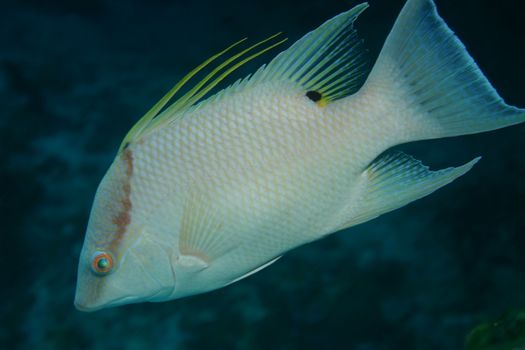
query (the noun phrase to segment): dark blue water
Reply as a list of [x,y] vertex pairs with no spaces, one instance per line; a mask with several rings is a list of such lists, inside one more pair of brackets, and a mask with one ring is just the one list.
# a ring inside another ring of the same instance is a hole
[[[114,1],[4,0],[0,5],[0,258],[2,273],[0,313],[0,349],[320,349],[462,349],[466,334],[477,324],[492,320],[508,310],[525,310],[525,125],[479,135],[405,145],[402,149],[435,168],[459,165],[481,154],[484,158],[471,173],[431,196],[385,216],[289,253],[275,265],[241,282],[216,292],[160,304],[138,304],[86,314],[73,308],[77,261],[94,192],[129,127],[187,71],[229,44],[245,36],[258,40],[281,30],[293,40],[357,2],[333,0],[267,1]],[[519,0],[437,0],[440,13],[461,38],[476,61],[508,103],[525,107],[525,5]],[[404,1],[375,0],[357,24],[374,60]],[[271,59],[272,53],[257,61],[256,66]]]

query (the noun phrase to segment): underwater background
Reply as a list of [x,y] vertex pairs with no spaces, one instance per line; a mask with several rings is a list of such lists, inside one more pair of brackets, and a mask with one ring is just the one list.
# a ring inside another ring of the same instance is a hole
[[[494,319],[525,310],[525,124],[478,135],[409,144],[399,147],[435,169],[460,165],[481,154],[484,159],[464,177],[432,195],[379,218],[287,253],[278,263],[238,283],[213,292],[171,302],[136,304],[89,313],[78,312],[73,305],[77,264],[94,193],[126,132],[179,78],[208,57],[247,35],[254,42],[282,30],[293,42],[328,19],[358,3],[354,1],[328,0],[117,1],[1,0],[0,5],[0,261],[3,271],[0,293],[0,349],[359,349],[464,349],[467,334],[480,323],[498,326]],[[459,37],[507,103],[525,108],[525,3],[520,0],[437,0],[438,11]],[[373,63],[404,1],[400,0],[370,0],[371,6],[357,22]],[[496,330],[494,345],[516,340],[514,345],[497,345],[475,349],[525,349],[525,315]],[[235,75],[238,79],[277,54],[273,51]]]

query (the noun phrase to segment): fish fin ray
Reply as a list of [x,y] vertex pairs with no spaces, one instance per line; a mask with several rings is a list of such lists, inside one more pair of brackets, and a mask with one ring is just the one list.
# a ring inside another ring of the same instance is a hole
[[361,175],[357,201],[353,200],[353,203],[360,203],[357,207],[344,208],[343,213],[347,219],[335,229],[339,230],[368,221],[381,215],[404,206],[418,199],[425,197],[440,188],[450,183],[470,170],[480,159],[479,157],[460,167],[452,167],[436,171],[432,171],[420,161],[401,152],[396,152],[380,158],[371,164]]
[[[236,70],[248,62],[279,45],[285,42],[286,38],[282,39],[276,38],[283,33],[278,33],[258,42],[243,50],[226,58],[222,63],[213,68],[210,64],[245,41],[247,39],[243,39],[231,45],[225,49],[209,58],[191,71],[184,77],[149,110],[130,130],[123,140],[119,149],[120,152],[130,143],[139,139],[151,131],[159,128],[181,117],[185,111],[199,103],[213,88]],[[169,104],[180,89],[184,86],[197,74],[206,68],[210,68],[211,72],[198,82],[187,92],[176,100]]]
[[269,266],[275,262],[283,256],[279,256],[275,258],[274,258],[271,260],[254,269],[235,279],[227,284],[225,285],[229,285],[237,282],[256,273]]
[[266,81],[277,81],[281,80],[293,82],[306,92],[316,92],[321,95],[320,102],[325,103],[350,95],[358,91],[369,71],[368,62],[362,40],[357,35],[354,24],[359,15],[369,6],[366,2],[329,20],[316,29],[305,35],[285,51],[276,56],[265,68],[256,72],[249,82],[251,84]]
[[403,128],[400,142],[455,136],[483,132],[498,129],[525,121],[525,110],[507,105],[487,79],[459,39],[438,14],[435,4],[430,0],[408,0],[389,35],[365,86],[377,90],[375,95],[390,96],[395,105],[390,106],[390,110],[400,111],[399,116],[406,120],[410,118],[410,127]]
[[208,198],[201,194],[190,194],[187,199],[184,207],[181,222],[179,241],[179,250],[182,255],[194,257],[207,264],[230,251],[234,249],[233,242],[226,237],[222,220],[220,219],[218,211],[211,206]]

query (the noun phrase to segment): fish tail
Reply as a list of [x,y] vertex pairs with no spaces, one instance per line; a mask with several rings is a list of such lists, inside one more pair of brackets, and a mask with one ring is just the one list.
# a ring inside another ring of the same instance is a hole
[[396,132],[401,138],[398,143],[420,140],[471,134],[489,131],[525,122],[525,110],[507,105],[488,81],[460,41],[437,13],[435,5],[432,0],[408,0],[388,37],[377,61],[363,88],[364,93],[370,93],[386,101],[384,111],[395,119]]

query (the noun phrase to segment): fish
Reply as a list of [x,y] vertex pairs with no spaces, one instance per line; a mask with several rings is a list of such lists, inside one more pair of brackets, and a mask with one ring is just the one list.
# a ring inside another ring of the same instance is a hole
[[237,69],[258,56],[284,44],[285,40],[280,32],[248,47],[244,38],[211,57],[186,75],[129,130],[96,192],[80,254],[74,304],[79,311],[91,311],[132,303],[169,301],[222,288],[264,269],[292,249],[370,220],[428,195],[470,171],[480,158],[459,166],[434,171],[411,156],[389,149],[404,143],[485,132],[525,122],[525,109],[507,105],[483,74],[462,43],[440,16],[432,0],[407,0],[389,33],[374,65],[369,68],[364,44],[357,34],[355,22],[368,6],[366,2],[336,16],[304,36],[250,75],[213,94],[214,88]]

